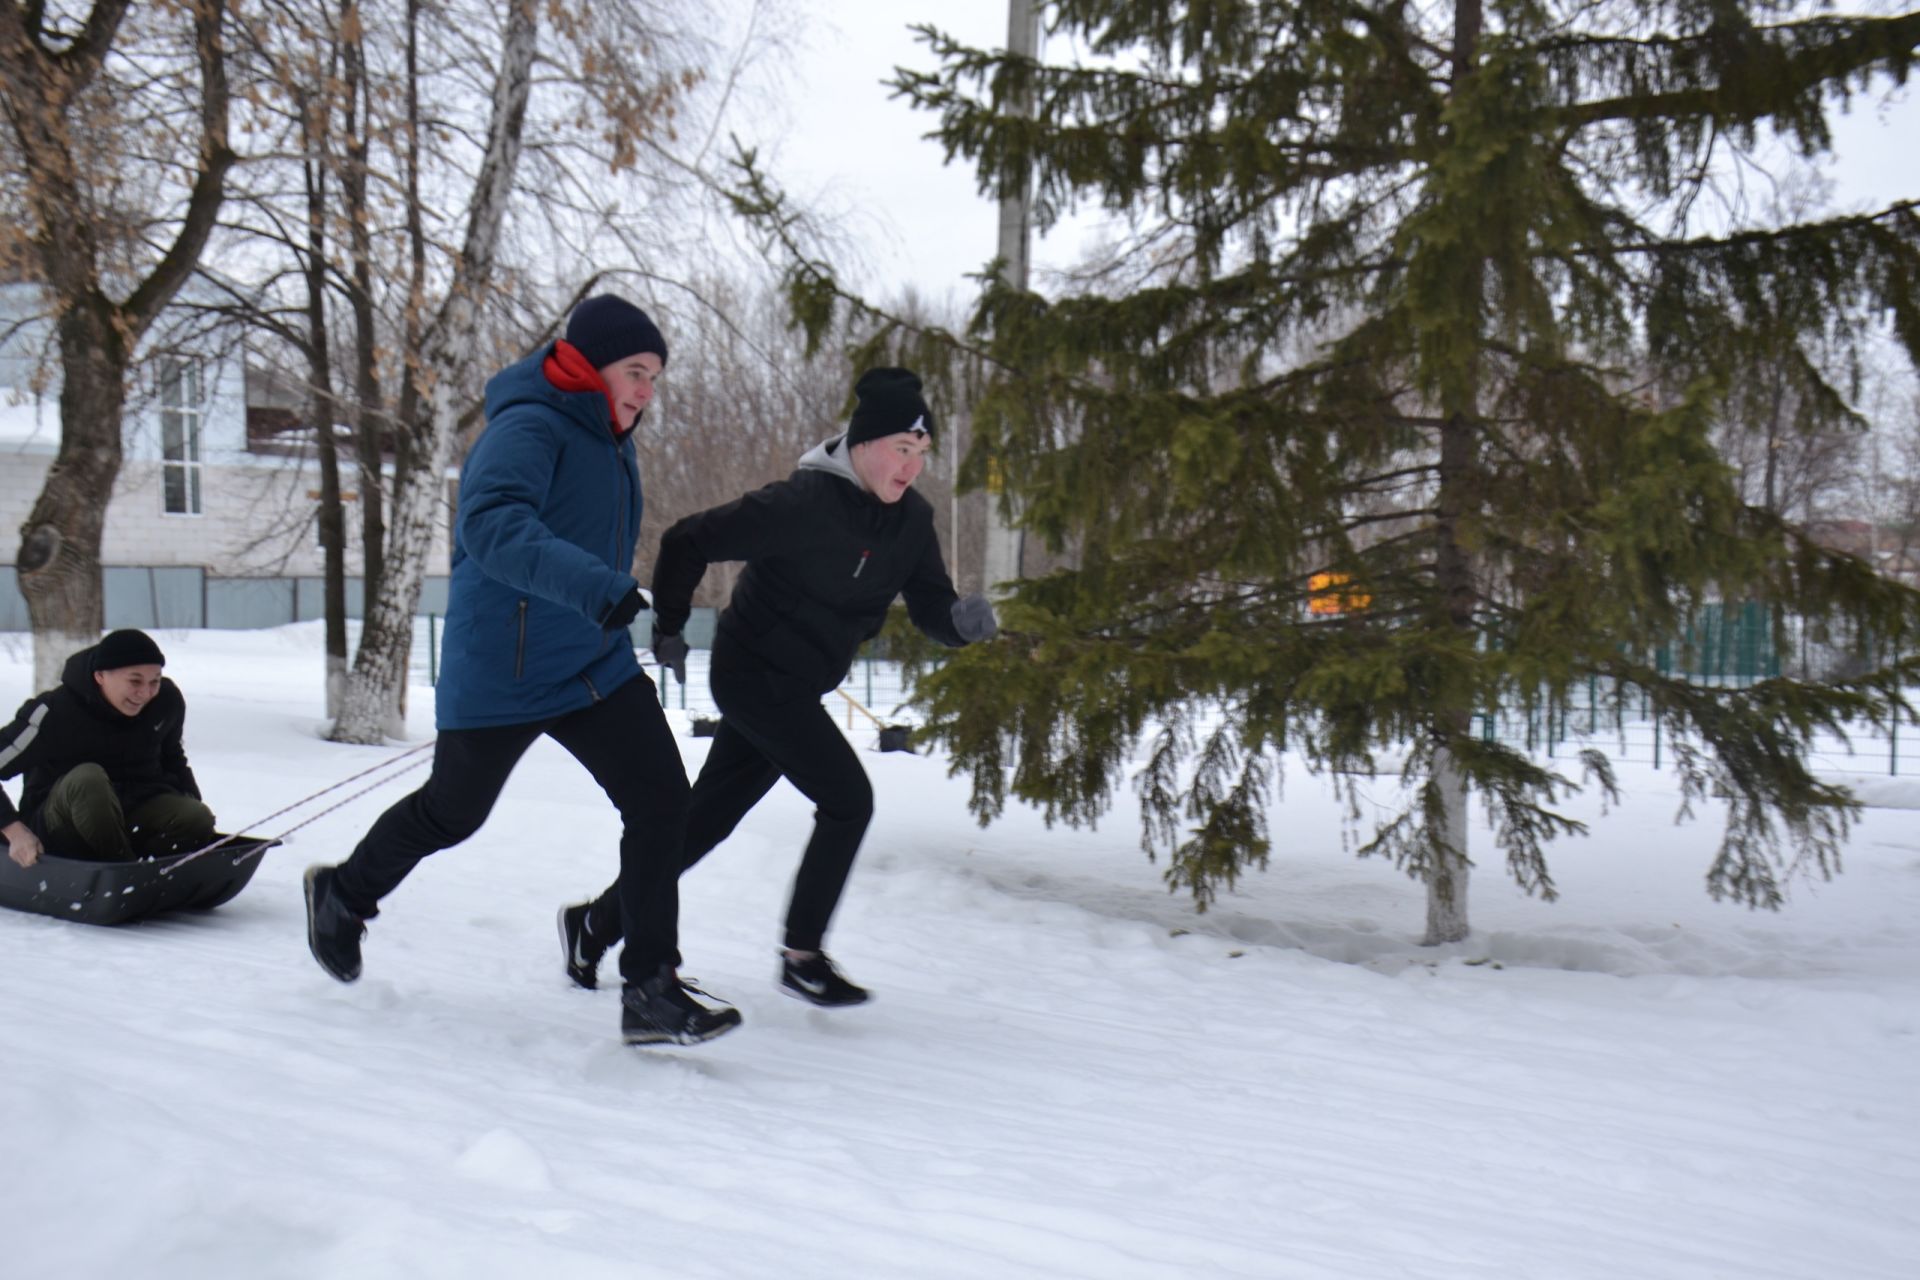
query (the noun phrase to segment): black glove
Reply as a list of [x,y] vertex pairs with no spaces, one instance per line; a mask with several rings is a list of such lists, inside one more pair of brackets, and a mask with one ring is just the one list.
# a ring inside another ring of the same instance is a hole
[[655,661],[671,670],[681,685],[686,684],[686,663],[690,647],[682,635],[675,633],[664,633],[656,632],[651,642]]
[[600,626],[605,630],[622,630],[629,627],[643,608],[647,607],[646,602],[638,588],[633,588],[610,607],[600,620]]
[[969,643],[990,639],[998,633],[998,625],[996,615],[991,603],[985,595],[976,593],[957,600],[951,607],[951,617],[958,634]]

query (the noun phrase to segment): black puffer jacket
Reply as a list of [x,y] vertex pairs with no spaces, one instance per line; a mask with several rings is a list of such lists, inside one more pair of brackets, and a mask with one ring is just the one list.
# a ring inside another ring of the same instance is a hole
[[845,446],[837,439],[810,451],[795,474],[730,502],[679,520],[663,536],[653,582],[656,629],[678,634],[689,616],[692,595],[710,562],[748,562],[719,621],[715,662],[747,661],[804,682],[819,694],[835,688],[847,674],[859,646],[879,633],[893,599],[904,594],[912,622],[931,638],[956,648],[965,644],[950,618],[956,595],[939,550],[930,503],[911,489],[896,503],[883,503],[861,486],[844,460]]
[[18,809],[0,788],[0,827],[22,817],[38,831],[38,814],[56,780],[80,764],[97,763],[104,768],[124,809],[129,810],[157,794],[172,792],[201,798],[183,748],[184,699],[175,683],[163,677],[160,690],[137,715],[130,718],[107,702],[93,678],[93,647],[72,655],[64,667],[60,686],[24,702],[13,722],[0,731],[0,781],[25,774],[22,798]]

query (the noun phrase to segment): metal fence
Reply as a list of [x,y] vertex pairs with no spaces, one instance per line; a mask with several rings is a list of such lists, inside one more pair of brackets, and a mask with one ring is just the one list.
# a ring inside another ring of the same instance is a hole
[[[1677,640],[1650,654],[1651,664],[1664,676],[1720,688],[1741,688],[1782,675],[1825,681],[1860,674],[1894,658],[1864,637],[1822,637],[1801,618],[1779,615],[1762,602],[1708,603],[1698,610]],[[1591,746],[1619,761],[1642,761],[1658,768],[1672,759],[1674,744],[1669,733],[1654,719],[1645,694],[1594,678],[1559,707],[1510,708],[1476,716],[1475,732],[1548,760]],[[1844,737],[1820,734],[1811,745],[1810,758],[1817,772],[1920,776],[1920,732],[1907,726],[1904,748],[1900,725],[1880,729],[1864,724]]]
[[[106,566],[102,571],[104,618],[107,629],[256,629],[318,619],[324,617],[324,582],[318,576],[222,577],[201,566]],[[30,619],[14,566],[0,566],[0,631],[30,631]],[[424,614],[445,612],[449,579],[442,575],[424,578],[418,608]],[[362,580],[354,576],[346,581],[347,617],[362,617]]]
[[[836,692],[822,697],[829,710],[850,728],[872,723],[862,715],[862,709],[884,723],[918,723],[919,715],[906,704],[910,694],[897,663],[860,657]],[[663,668],[656,665],[647,667],[648,674],[656,681],[664,706],[687,711],[696,717],[718,717],[719,711],[711,696],[708,675],[709,650],[693,650],[687,661],[688,681],[683,685]],[[642,652],[643,663],[651,655]]]
[[[910,694],[898,663],[860,656],[836,693],[823,696],[832,711],[852,728],[864,722],[863,709],[881,722],[917,723],[918,716],[905,705]],[[687,660],[688,679],[684,685],[657,663],[645,667],[658,687],[663,705],[699,717],[718,717],[719,711],[711,696],[708,676],[711,646],[718,612],[710,608],[694,609],[683,632],[692,647]],[[412,681],[431,685],[437,682],[443,619],[435,613],[418,617],[410,663]],[[643,664],[650,664],[651,615],[642,615],[630,631]]]
[[[1595,681],[1563,707],[1507,710],[1475,716],[1474,730],[1489,742],[1497,740],[1531,755],[1548,759],[1567,757],[1587,747],[1597,748],[1616,761],[1640,761],[1659,768],[1671,761],[1675,745],[1672,736],[1651,714],[1644,697],[1634,692],[1623,696],[1603,682]],[[1920,729],[1895,723],[1885,729],[1862,724],[1843,737],[1828,733],[1815,736],[1808,756],[1815,772],[1873,774],[1920,777]]]
[[[1654,654],[1654,664],[1664,674],[1718,687],[1741,688],[1780,674],[1832,676],[1863,660],[1854,648],[1816,643],[1805,628],[1791,620],[1778,631],[1765,607],[1750,605],[1705,608],[1683,640]],[[1673,759],[1672,737],[1653,717],[1645,694],[1594,678],[1557,709],[1515,707],[1475,717],[1475,732],[1545,759],[1568,756],[1591,745],[1620,762],[1642,761],[1660,769]],[[1905,745],[1898,725],[1888,730],[1864,726],[1845,738],[1825,734],[1814,741],[1810,758],[1817,772],[1920,776],[1920,731],[1909,728]],[[885,723],[918,723],[918,713],[906,703],[912,694],[897,663],[862,656],[837,691],[822,700],[851,730],[866,723],[861,708]],[[648,667],[665,705],[701,718],[720,715],[709,689],[708,664],[717,611],[698,608],[685,629],[692,648],[684,686],[657,664]],[[422,619],[427,664],[436,664],[438,618]],[[643,615],[634,628],[634,641],[644,663],[649,659],[650,615]],[[422,646],[416,643],[416,679],[420,674]],[[1782,633],[1788,642],[1784,654],[1777,640]]]
[[[1680,640],[1653,655],[1661,673],[1723,687],[1741,687],[1782,674],[1819,678],[1846,675],[1885,659],[1866,645],[1820,641],[1795,619],[1777,620],[1762,604],[1706,605]],[[319,578],[219,579],[196,567],[111,567],[106,572],[108,628],[266,627],[320,617]],[[1593,745],[1620,761],[1642,761],[1659,768],[1672,758],[1673,741],[1650,715],[1644,697],[1595,678],[1559,708],[1511,708],[1475,717],[1475,732],[1550,760]],[[1820,772],[1920,776],[1920,731],[1864,727],[1844,739],[1825,734],[1813,744],[1812,761]],[[852,728],[862,723],[861,707],[883,722],[913,723],[919,718],[906,704],[910,693],[897,663],[862,657],[827,705]],[[706,674],[717,611],[696,608],[684,631],[693,647],[685,686],[658,665],[648,667],[665,704],[698,717],[718,716]],[[428,579],[411,652],[411,679],[416,685],[437,683],[446,579]],[[26,631],[29,625],[9,567],[0,568],[0,631]],[[651,616],[643,614],[631,631],[643,662],[649,658]],[[357,617],[359,582],[350,582],[349,613]],[[359,625],[350,621],[350,642]]]

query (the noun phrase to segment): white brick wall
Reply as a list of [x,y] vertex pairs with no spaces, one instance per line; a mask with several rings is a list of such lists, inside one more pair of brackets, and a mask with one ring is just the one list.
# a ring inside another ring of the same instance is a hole
[[[137,366],[129,382],[124,429],[125,460],[109,506],[102,553],[108,566],[201,566],[214,576],[318,576],[324,569],[315,523],[319,479],[317,463],[247,451],[244,371],[238,358],[203,364],[201,515],[165,514],[161,472],[161,437],[154,364]],[[42,487],[59,440],[58,385],[44,387],[37,395],[23,389],[30,376],[45,371],[47,337],[45,319],[28,319],[44,308],[33,285],[0,285],[0,371],[0,556],[9,564],[17,551],[19,534]],[[347,504],[349,574],[356,572],[360,554],[358,504]],[[431,576],[448,573],[449,539],[443,520],[427,570]],[[358,475],[349,467],[342,486],[357,490]]]
[[[215,576],[319,576],[324,567],[315,526],[319,478],[317,466],[292,460],[264,459],[248,465],[205,465],[202,476],[203,515],[165,514],[159,462],[131,457],[123,465],[108,512],[102,555],[104,565],[202,566]],[[21,452],[0,447],[0,538],[14,544],[44,481],[51,454]],[[348,572],[356,572],[359,557],[358,510],[348,503]],[[427,570],[431,574],[446,574],[450,552],[443,523]]]

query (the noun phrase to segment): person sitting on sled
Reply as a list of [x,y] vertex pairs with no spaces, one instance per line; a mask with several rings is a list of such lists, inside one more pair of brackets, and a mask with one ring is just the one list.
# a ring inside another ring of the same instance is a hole
[[0,788],[0,833],[14,862],[24,867],[36,863],[44,849],[76,859],[123,862],[187,852],[215,841],[215,817],[202,798],[182,745],[186,701],[175,683],[163,675],[164,655],[153,639],[140,630],[119,630],[68,658],[59,687],[30,698],[0,735],[0,780],[25,775],[18,809]]
[[[930,504],[913,489],[933,440],[935,420],[921,393],[921,379],[907,369],[881,368],[864,372],[854,387],[857,404],[846,431],[809,451],[789,478],[678,522],[664,534],[654,572],[654,654],[684,682],[688,646],[681,634],[695,589],[711,562],[746,561],[715,638],[709,680],[722,717],[692,793],[681,868],[689,868],[722,841],[783,776],[816,806],[815,824],[794,881],[777,984],[786,994],[829,1008],[863,1003],[870,993],[843,976],[821,947],[873,811],[873,789],[856,753],[819,700],[844,680],[860,645],[878,634],[895,597],[904,596],[911,620],[923,633],[953,648],[990,638],[998,631],[993,608],[984,595],[957,597],[942,558]],[[567,973],[579,986],[594,987],[599,960],[622,935],[618,880],[597,901],[561,908],[559,922]]]

